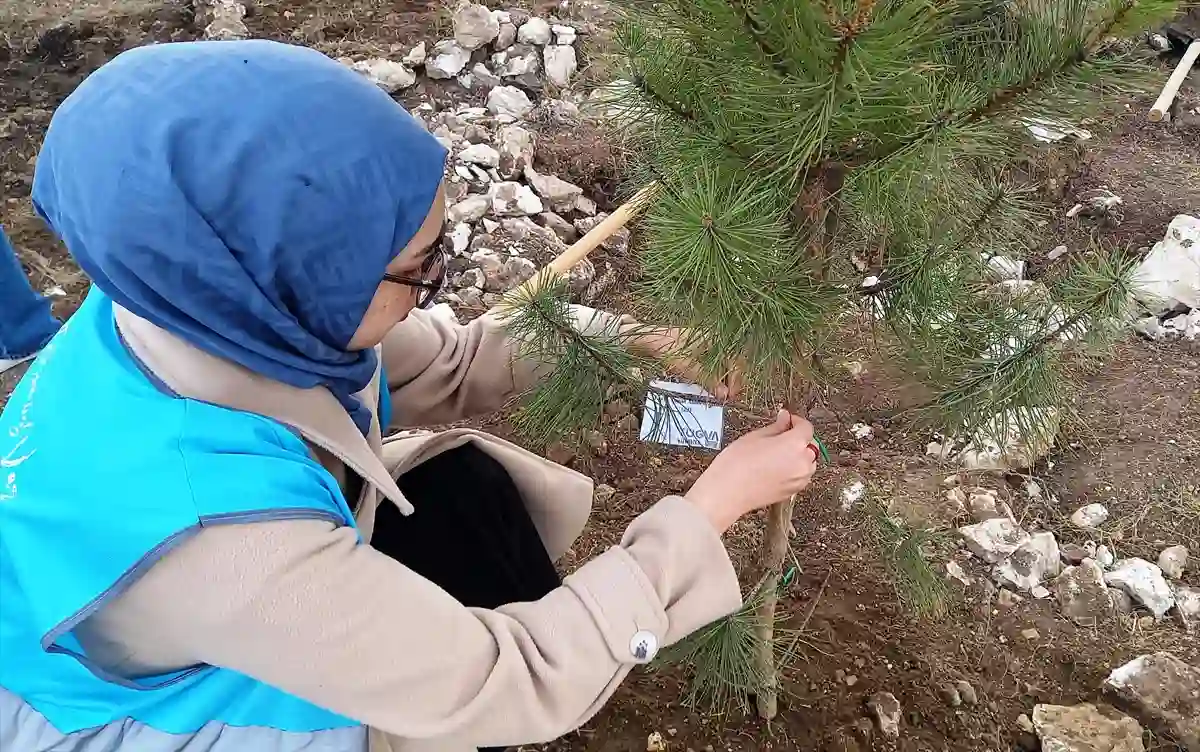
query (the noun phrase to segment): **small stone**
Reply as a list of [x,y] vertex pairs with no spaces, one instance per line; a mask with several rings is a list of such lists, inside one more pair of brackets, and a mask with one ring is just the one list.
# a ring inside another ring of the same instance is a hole
[[1128,712],[1156,733],[1171,737],[1187,752],[1200,751],[1200,668],[1193,667],[1170,653],[1159,652],[1141,656],[1113,671],[1103,685],[1103,690],[1118,707]]
[[547,21],[541,18],[535,17],[530,19],[519,27],[517,35],[518,41],[526,44],[537,45],[547,45],[551,40],[551,26]]
[[1036,599],[1044,599],[1050,597],[1050,591],[1043,586],[1039,585],[1030,589],[1030,595]]
[[471,268],[466,270],[460,275],[458,284],[460,288],[471,288],[483,290],[486,281],[485,276],[482,270],[478,268]]
[[1004,608],[1010,608],[1022,602],[1024,598],[1010,590],[1001,588],[997,596],[997,601],[998,605]]
[[1114,564],[1116,559],[1115,555],[1107,545],[1100,545],[1096,551],[1095,560],[1105,569],[1111,568]]
[[559,24],[555,24],[551,26],[557,45],[571,45],[575,43],[577,35],[577,30],[573,27]]
[[602,505],[606,503],[614,497],[616,493],[616,489],[606,484],[600,484],[595,487],[594,494],[594,503],[598,505]]
[[229,41],[246,39],[250,37],[250,32],[243,20],[247,14],[247,9],[243,3],[233,0],[212,0],[210,5],[211,11],[211,21],[205,28],[204,37],[209,40]]
[[582,194],[582,188],[551,175],[539,174],[531,167],[527,166],[524,171],[525,180],[533,187],[535,192],[549,203],[552,209],[559,211],[569,210],[574,204],[576,199]]
[[1152,33],[1147,35],[1147,44],[1153,49],[1158,52],[1165,52],[1170,50],[1171,44],[1170,40],[1164,35],[1159,33]]
[[963,538],[968,549],[979,558],[989,563],[997,563],[1010,555],[1029,540],[1029,533],[1007,518],[997,518],[959,528],[958,532]]
[[1179,579],[1183,576],[1188,560],[1189,553],[1187,547],[1180,545],[1176,545],[1163,549],[1158,558],[1158,566],[1166,577],[1173,579]]
[[574,46],[564,45],[552,45],[546,47],[543,54],[546,76],[550,83],[560,88],[566,88],[578,67],[576,52]]
[[545,212],[538,216],[543,225],[553,231],[559,238],[565,242],[572,242],[577,238],[578,234],[573,224],[554,212]]
[[490,145],[479,143],[475,143],[460,152],[459,157],[462,161],[487,167],[498,167],[500,160],[500,153]]
[[971,684],[963,680],[959,680],[955,685],[963,704],[969,707],[975,706],[978,702],[978,696]]
[[585,435],[585,442],[594,455],[602,457],[607,455],[608,451],[608,445],[602,433],[593,429]]
[[845,677],[845,682],[848,687],[854,687],[858,682],[858,677],[852,674]]
[[425,68],[426,74],[432,79],[449,79],[458,76],[470,60],[471,53],[453,40],[443,40],[434,45],[431,59],[426,60]]
[[499,173],[506,179],[512,179],[523,173],[524,169],[532,164],[534,155],[534,136],[530,131],[517,125],[506,125],[501,128],[497,136],[496,145],[500,153]]
[[522,90],[511,86],[497,86],[490,91],[487,98],[487,109],[495,115],[509,115],[519,119],[525,117],[531,111],[533,106],[528,97]]
[[875,719],[878,729],[884,736],[894,739],[899,738],[902,709],[896,697],[891,692],[880,692],[871,696],[867,703],[868,709]]
[[1189,632],[1193,632],[1200,628],[1200,589],[1180,585],[1175,588],[1175,612],[1178,620],[1183,628]]
[[489,197],[481,195],[470,195],[465,199],[451,206],[447,213],[447,220],[454,224],[477,221],[483,217],[493,203]]
[[541,55],[537,49],[528,45],[519,44],[505,51],[497,53],[492,56],[492,65],[497,74],[502,77],[514,79],[519,83],[529,88],[540,88],[541,82],[538,75],[542,67],[541,60]]
[[1035,729],[1032,721],[1027,714],[1022,713],[1017,718],[1017,725],[1019,729],[1028,733],[1034,733]]
[[1032,724],[1042,743],[1042,749],[1048,752],[1144,752],[1141,727],[1137,722],[1109,708],[1099,708],[1095,705],[1087,703],[1071,707],[1039,704],[1033,710]]
[[1058,245],[1047,254],[1047,259],[1051,261],[1055,260],[1064,255],[1069,251],[1066,245]]
[[545,209],[542,202],[528,186],[514,182],[502,182],[493,184],[489,194],[491,201],[491,209],[494,214],[501,217],[514,216],[527,216],[540,213]]
[[957,708],[963,704],[962,699],[955,685],[947,683],[939,687],[938,693],[944,703],[951,707]]
[[[967,587],[973,584],[973,579],[969,577],[958,562],[950,560],[945,565],[948,576]],[[841,505],[843,511],[850,511],[853,507],[854,502],[849,499],[845,492],[850,489],[843,489],[843,501]]]
[[1039,532],[1030,536],[1029,540],[1023,544],[995,567],[993,574],[998,584],[1010,586],[1021,591],[1030,591],[1048,577],[1055,577],[1061,572],[1060,552],[1054,534],[1050,532]]
[[470,225],[464,222],[455,225],[452,230],[447,236],[451,246],[452,251],[456,254],[461,254],[466,251],[469,246],[472,234]]
[[1095,544],[1093,543],[1090,549],[1086,546],[1073,543],[1067,543],[1060,546],[1060,554],[1064,562],[1071,565],[1078,565],[1085,559],[1094,557],[1095,553]]
[[976,522],[982,522],[990,519],[1005,518],[1015,522],[1015,518],[1007,504],[998,499],[996,491],[981,487],[976,487],[968,489],[957,489],[966,496],[966,508]]
[[581,195],[576,201],[574,209],[581,214],[588,216],[595,216],[597,209],[596,203],[590,199]]
[[464,307],[479,309],[489,307],[484,304],[482,291],[473,287],[471,288],[464,288],[457,293]]
[[425,42],[423,41],[416,45],[403,57],[402,62],[406,65],[414,68],[423,65],[427,57],[427,50]]
[[1034,641],[1040,639],[1040,632],[1035,628],[1027,628],[1021,631],[1022,637],[1027,640]]
[[1112,612],[1114,606],[1109,588],[1105,584],[1101,567],[1090,557],[1077,566],[1067,567],[1054,583],[1054,590],[1063,614],[1080,626],[1095,626]]
[[1076,510],[1070,517],[1070,521],[1074,526],[1084,529],[1095,529],[1108,519],[1109,513],[1107,509],[1104,505],[1097,503],[1093,503],[1084,506]]
[[577,294],[582,295],[590,288],[595,277],[595,268],[593,264],[590,260],[585,258],[575,265],[568,274],[568,286],[571,291]]
[[473,78],[473,88],[484,90],[489,90],[502,84],[501,78],[494,74],[482,61],[475,64],[471,70],[471,74]]
[[514,256],[508,260],[505,266],[505,270],[509,279],[509,283],[510,289],[526,281],[534,276],[537,271],[537,266],[531,260],[521,257]]
[[510,22],[500,22],[497,37],[493,44],[493,48],[498,51],[506,50],[514,44],[517,38],[517,29],[516,25]]
[[1145,607],[1157,618],[1161,618],[1174,604],[1174,596],[1159,567],[1139,558],[1130,558],[1117,563],[1114,569],[1103,576],[1107,584],[1127,592],[1135,602]]
[[496,38],[499,33],[500,23],[491,10],[482,5],[472,4],[467,4],[459,7],[453,17],[453,22],[455,41],[466,50],[474,50],[487,44]]

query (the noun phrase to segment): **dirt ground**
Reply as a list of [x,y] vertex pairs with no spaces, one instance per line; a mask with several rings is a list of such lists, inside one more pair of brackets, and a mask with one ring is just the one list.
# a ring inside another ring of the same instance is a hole
[[[1200,662],[1200,642],[1170,622],[1126,618],[1083,629],[1059,617],[1054,603],[1031,599],[1004,609],[983,577],[966,589],[955,583],[945,618],[921,619],[904,606],[872,534],[864,503],[843,512],[839,490],[857,479],[866,483],[866,501],[885,503],[915,521],[952,526],[941,506],[941,481],[953,470],[924,455],[925,436],[903,418],[876,420],[870,441],[853,439],[849,425],[911,404],[913,396],[902,374],[850,347],[845,356],[864,365],[854,376],[845,368],[812,418],[835,455],[815,489],[799,504],[793,548],[800,571],[781,601],[787,626],[804,629],[798,653],[788,669],[781,715],[769,726],[735,712],[721,716],[683,707],[682,673],[672,670],[635,672],[605,709],[582,729],[543,748],[563,752],[642,752],[649,734],[661,732],[671,751],[798,750],[1004,750],[1036,748],[1015,721],[1039,702],[1070,703],[1093,699],[1108,670],[1146,651],[1171,649],[1187,661]],[[1060,540],[1082,542],[1062,521],[1082,503],[1101,501],[1113,511],[1102,537],[1121,554],[1154,558],[1163,546],[1182,542],[1200,554],[1200,353],[1187,343],[1155,344],[1130,338],[1086,375],[1079,417],[1034,474],[1047,493],[1033,500],[1019,491],[1025,478],[983,479],[1010,499],[1019,517],[1060,533]],[[0,222],[8,229],[38,289],[49,290],[62,317],[75,309],[88,283],[32,212],[28,199],[37,149],[54,109],[84,76],[123,49],[142,44],[197,37],[194,14],[187,0],[56,0],[37,4],[0,0]],[[1062,179],[1059,218],[1048,229],[1044,253],[1060,243],[1079,251],[1098,236],[1141,252],[1161,237],[1172,215],[1200,212],[1200,116],[1189,114],[1197,96],[1185,89],[1185,116],[1167,126],[1144,123],[1145,103],[1135,103],[1125,116],[1103,124]],[[258,0],[248,21],[255,35],[313,45],[332,55],[396,52],[448,30],[448,12],[435,0]],[[702,470],[709,457],[648,446],[609,425],[606,451],[576,457],[573,465],[617,489],[568,558],[581,562],[616,541],[627,522],[663,495],[684,491]],[[618,159],[588,134],[567,132],[546,140],[540,158],[554,160],[559,174],[610,198],[620,178]],[[864,703],[876,691],[892,691],[903,706],[903,731],[897,746],[863,732]],[[1103,185],[1123,196],[1123,216],[1119,224],[1062,219],[1078,195]],[[728,537],[731,554],[750,582],[762,534],[760,518],[741,521]],[[939,684],[962,679],[972,683],[980,699],[974,707],[948,708],[938,695]],[[600,16],[594,4],[532,3],[536,10],[590,24]],[[512,435],[502,415],[487,424],[499,434]],[[1148,750],[1167,750],[1175,747],[1148,737]],[[0,404],[13,384],[0,382]],[[749,425],[743,416],[734,416],[735,429]],[[1188,584],[1200,586],[1194,566]],[[428,89],[410,96],[441,96]]]

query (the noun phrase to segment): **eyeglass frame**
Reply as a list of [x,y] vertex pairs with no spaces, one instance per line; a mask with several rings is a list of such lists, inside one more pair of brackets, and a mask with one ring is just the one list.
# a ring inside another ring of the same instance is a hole
[[[383,276],[384,281],[415,288],[423,291],[418,297],[416,308],[424,310],[429,308],[434,300],[444,287],[448,272],[449,256],[444,250],[440,249],[435,252],[428,253],[419,270],[423,279],[414,279],[385,272]],[[425,279],[436,266],[441,261],[440,272],[434,280]]]

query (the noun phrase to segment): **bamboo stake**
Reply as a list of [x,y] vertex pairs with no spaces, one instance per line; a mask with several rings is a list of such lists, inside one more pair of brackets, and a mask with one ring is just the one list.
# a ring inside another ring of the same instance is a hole
[[1148,115],[1149,122],[1159,122],[1164,119],[1178,91],[1193,65],[1200,56],[1200,39],[1191,43],[1152,107]]
[[537,289],[552,277],[567,274],[577,264],[583,260],[603,242],[643,211],[657,195],[658,183],[650,183],[568,248],[530,279],[505,295],[504,299],[492,309],[493,311],[506,306],[510,306],[527,294],[530,290]]
[[767,720],[773,719],[778,712],[779,677],[775,661],[775,647],[774,628],[779,586],[783,566],[789,547],[788,533],[797,496],[792,496],[789,500],[769,507],[767,514],[767,539],[761,562],[766,572],[761,586],[766,589],[756,612],[757,629],[759,633],[757,643],[757,663],[762,684],[756,695],[756,705],[760,717]]

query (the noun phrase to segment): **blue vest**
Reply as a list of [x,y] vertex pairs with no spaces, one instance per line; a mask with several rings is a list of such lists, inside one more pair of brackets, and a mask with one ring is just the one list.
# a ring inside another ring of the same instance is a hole
[[0,416],[0,752],[361,752],[367,748],[367,730],[357,723],[233,671],[200,665],[168,675],[132,680],[112,675],[90,661],[72,633],[76,626],[125,589],[166,553],[205,526],[277,519],[322,519],[353,527],[354,519],[335,480],[312,458],[302,438],[275,420],[177,396],[145,371],[123,343],[114,323],[112,301],[94,289],[84,304],[30,368]]

